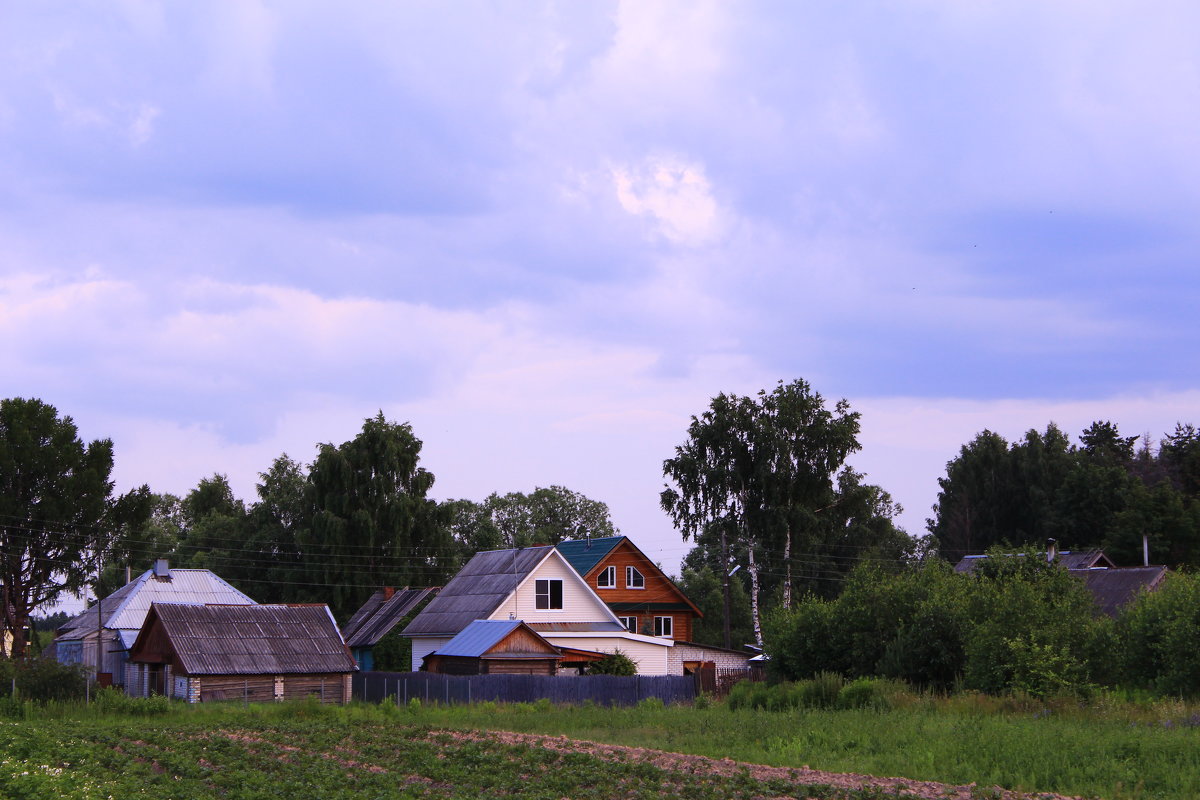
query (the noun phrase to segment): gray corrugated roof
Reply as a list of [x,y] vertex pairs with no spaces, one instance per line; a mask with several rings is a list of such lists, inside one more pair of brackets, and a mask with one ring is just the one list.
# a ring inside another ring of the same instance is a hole
[[1166,566],[1146,566],[1140,567],[1070,570],[1071,574],[1081,577],[1092,594],[1099,609],[1108,616],[1116,616],[1121,607],[1136,599],[1138,592],[1144,588],[1149,591],[1157,587],[1167,571]]
[[554,550],[552,545],[517,549],[478,552],[404,630],[403,635],[455,635],[473,622],[490,616],[518,585],[548,553]]
[[[1066,569],[1086,569],[1100,564],[1112,567],[1114,565],[1101,550],[1087,550],[1085,551],[1061,551],[1056,554],[1056,561]],[[960,573],[973,573],[978,566],[989,557],[985,554],[964,556],[954,567],[954,571]],[[1036,554],[1039,558],[1045,559],[1047,554],[1044,552]],[[1026,553],[1016,553],[1015,556],[1026,557]]]
[[[326,606],[241,605],[231,606],[154,603],[152,612],[166,636],[181,672],[188,675],[277,674],[352,672],[357,668]],[[146,645],[146,637],[140,636],[133,655]]]
[[395,627],[399,622],[436,589],[427,588],[405,589],[394,592],[388,599],[384,590],[377,591],[352,617],[342,631],[348,645],[352,647],[367,647],[375,645]]
[[[171,569],[169,578],[155,577],[152,570],[148,570],[100,601],[99,605],[103,615],[102,620],[103,627],[116,630],[138,631],[141,627],[153,602],[206,604],[249,605],[255,602],[210,571],[202,569]],[[97,627],[97,608],[95,604],[59,628],[58,639],[78,638],[95,631]]]

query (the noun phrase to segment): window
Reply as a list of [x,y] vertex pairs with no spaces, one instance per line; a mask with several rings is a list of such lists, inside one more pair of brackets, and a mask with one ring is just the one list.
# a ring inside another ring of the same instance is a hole
[[563,581],[559,579],[537,579],[535,583],[535,607],[540,610],[563,608]]
[[670,638],[673,636],[673,617],[669,616],[656,616],[654,620],[654,636]]
[[637,616],[623,616],[618,618],[627,631],[634,633],[637,632]]
[[645,580],[643,575],[634,566],[626,566],[626,589],[645,589]]
[[603,589],[616,588],[616,571],[615,566],[608,566],[597,575],[597,588]]

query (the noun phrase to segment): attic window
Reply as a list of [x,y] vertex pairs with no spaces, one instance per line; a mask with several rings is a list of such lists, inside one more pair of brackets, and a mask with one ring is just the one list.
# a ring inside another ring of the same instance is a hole
[[626,566],[626,589],[645,589],[645,580],[643,574],[633,566]]
[[535,608],[541,610],[563,609],[563,581],[559,579],[537,579],[535,583]]
[[608,566],[597,575],[597,588],[604,589],[616,588],[616,573],[615,566]]

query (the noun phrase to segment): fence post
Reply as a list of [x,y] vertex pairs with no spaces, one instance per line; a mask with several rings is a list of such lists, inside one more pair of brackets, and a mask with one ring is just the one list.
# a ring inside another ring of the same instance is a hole
[[320,687],[320,695],[321,703],[325,703],[325,680],[322,676]]
[[244,679],[243,703],[244,707],[248,706],[248,679]]
[[404,680],[404,702],[406,706],[408,703],[408,695],[407,686],[408,682],[406,677]]
[[470,678],[468,675],[467,682],[468,705],[472,705],[471,682]]

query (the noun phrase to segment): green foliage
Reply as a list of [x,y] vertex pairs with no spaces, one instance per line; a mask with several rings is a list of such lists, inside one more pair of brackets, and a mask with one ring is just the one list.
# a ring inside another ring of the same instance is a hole
[[964,687],[995,693],[1016,689],[1038,697],[1090,691],[1093,674],[1088,658],[1093,652],[1092,641],[1106,629],[1106,622],[1097,619],[1094,602],[1083,583],[1058,566],[1036,558],[1008,557],[993,553],[974,579],[968,579],[967,605],[968,625],[964,639]]
[[1193,426],[1181,425],[1163,439],[1155,453],[1149,441],[1135,453],[1136,437],[1122,437],[1111,422],[1095,422],[1080,435],[1080,446],[1073,445],[1053,423],[1043,433],[1030,429],[1021,440],[1010,444],[1001,436],[985,429],[950,461],[928,526],[941,556],[952,562],[1005,542],[1037,542],[1030,552],[1038,552],[1047,538],[1055,538],[1068,549],[1101,547],[1120,565],[1140,564],[1143,533],[1150,533],[1152,563],[1200,566],[1200,454],[1200,440]]
[[406,672],[411,668],[412,648],[412,640],[399,634],[403,630],[404,624],[400,623],[389,633],[380,640],[372,649],[372,653],[374,669],[380,671]]
[[1200,575],[1175,573],[1167,576],[1158,591],[1141,595],[1138,600],[1123,611],[1116,623],[1117,652],[1121,660],[1121,677],[1131,686],[1171,695],[1192,697],[1200,695]]
[[78,665],[65,665],[51,659],[39,658],[0,659],[0,697],[11,697],[15,686],[17,699],[39,702],[80,700],[85,697],[87,689],[87,670]]
[[617,649],[588,665],[587,673],[591,675],[602,675],[631,676],[637,674],[637,667],[635,662],[619,649]]
[[114,687],[106,687],[98,690],[92,698],[93,710],[101,714],[110,715],[145,716],[157,716],[170,712],[176,704],[166,697],[161,695],[145,698],[135,698],[124,693],[121,689]]
[[136,522],[136,503],[112,499],[113,444],[108,438],[83,444],[71,417],[59,417],[56,408],[36,399],[13,398],[0,400],[0,585],[4,590],[4,600],[0,604],[0,641],[5,630],[14,636],[14,653],[20,657],[25,651],[25,629],[32,615],[67,592],[79,591],[94,573],[97,552],[107,541],[110,525]]
[[[693,620],[692,641],[717,646],[723,646],[724,640],[723,629],[724,603],[721,579],[710,566],[701,562],[696,568],[691,565],[704,557],[702,548],[694,548],[685,560],[681,578],[678,582],[679,588],[701,611],[703,617]],[[731,643],[734,647],[754,641],[749,599],[739,572],[731,581],[730,589],[731,601]]]

